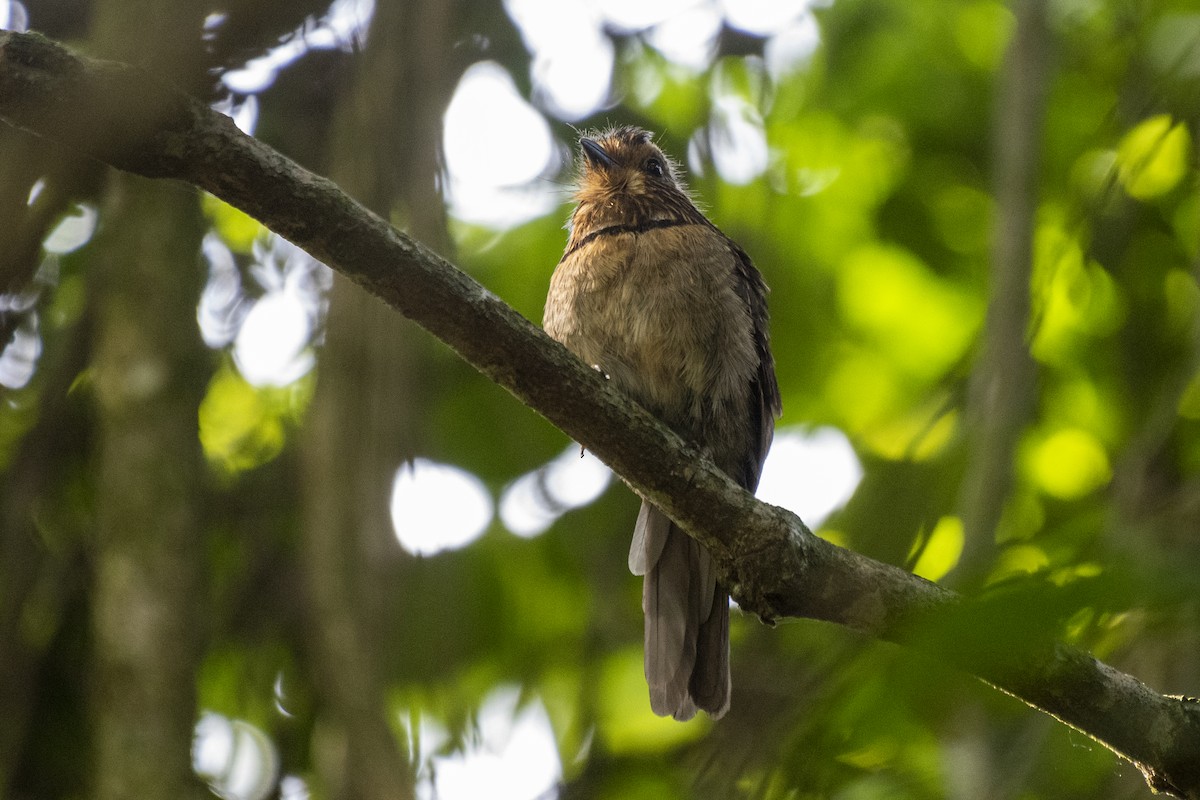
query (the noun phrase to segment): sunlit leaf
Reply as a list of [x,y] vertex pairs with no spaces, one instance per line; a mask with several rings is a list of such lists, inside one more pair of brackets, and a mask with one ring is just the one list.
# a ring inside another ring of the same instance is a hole
[[918,377],[929,379],[939,375],[963,355],[982,319],[982,301],[977,296],[936,276],[912,253],[894,246],[868,245],[855,250],[844,262],[839,273],[838,301],[847,321],[871,336],[896,364]]
[[288,387],[255,387],[246,382],[236,370],[226,364],[213,377],[199,409],[199,436],[206,458],[226,472],[232,474],[256,467],[274,458],[283,448],[288,426],[296,421],[307,405],[313,386],[312,372]]
[[1103,566],[1095,562],[1083,562],[1056,570],[1050,575],[1050,580],[1059,585],[1065,585],[1073,581],[1085,578],[1096,578],[1104,572]]
[[974,66],[987,70],[995,70],[1000,63],[1015,24],[1012,12],[1002,3],[985,1],[967,4],[957,12],[954,22],[954,40],[964,57]]
[[859,749],[837,755],[838,760],[864,770],[876,771],[891,764],[899,756],[900,747],[897,741],[889,737],[879,737]]
[[940,580],[944,576],[956,565],[961,555],[964,543],[964,533],[962,521],[957,517],[946,516],[940,519],[930,534],[918,560],[912,569],[913,573],[932,581]]
[[1117,153],[1110,149],[1092,149],[1078,156],[1071,168],[1071,182],[1073,187],[1084,197],[1094,201],[1103,199],[1115,180],[1117,159]]
[[1126,612],[1105,612],[1099,615],[1096,626],[1096,632],[1089,643],[1089,648],[1099,659],[1109,659],[1115,653],[1128,646],[1130,641],[1144,630],[1147,624],[1147,613],[1142,609],[1136,609]]
[[839,530],[827,528],[822,528],[814,532],[821,538],[839,547],[848,547],[848,540],[846,534]]
[[858,434],[862,441],[880,456],[895,460],[905,459],[915,461],[923,461],[938,456],[952,440],[954,434],[959,429],[957,412],[952,410],[943,414],[944,399],[938,399],[933,403],[927,403],[901,414],[861,429]]
[[1036,357],[1048,363],[1060,363],[1070,358],[1087,337],[1106,336],[1121,328],[1125,318],[1125,303],[1120,290],[1107,271],[1094,261],[1087,260],[1081,243],[1051,218],[1040,227],[1035,238],[1034,273],[1034,317],[1036,325],[1031,350]]
[[1091,630],[1096,617],[1095,609],[1088,607],[1079,609],[1066,620],[1063,627],[1064,637],[1068,642],[1079,645],[1083,645],[1086,636]]
[[1101,444],[1091,432],[1078,428],[1063,428],[1031,443],[1024,453],[1025,469],[1032,481],[1046,493],[1055,498],[1067,500],[1081,497],[1107,483],[1111,475],[1108,455]]
[[1129,195],[1142,200],[1152,199],[1173,189],[1183,177],[1187,169],[1191,145],[1190,136],[1183,122],[1174,123],[1170,115],[1162,114],[1143,121],[1125,135],[1119,146],[1117,156],[1118,176]]
[[996,561],[989,579],[992,582],[998,582],[1016,576],[1036,573],[1049,566],[1049,558],[1043,549],[1031,544],[1021,544],[1007,547],[1002,550]]
[[229,205],[206,192],[202,197],[202,208],[220,237],[231,250],[240,253],[250,253],[255,240],[266,233],[266,229],[259,222],[235,207]]
[[1069,379],[1065,378],[1047,387],[1044,400],[1045,410],[1044,419],[1048,422],[1066,427],[1078,427],[1088,430],[1102,442],[1113,443],[1119,438],[1121,423],[1118,414],[1119,404],[1107,388],[1083,375]]

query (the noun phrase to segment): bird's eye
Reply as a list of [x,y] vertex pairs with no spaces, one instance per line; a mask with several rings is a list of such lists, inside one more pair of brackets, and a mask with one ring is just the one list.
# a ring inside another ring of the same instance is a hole
[[644,166],[644,171],[649,175],[656,177],[662,177],[664,174],[664,166],[662,161],[656,157],[651,157],[646,162]]

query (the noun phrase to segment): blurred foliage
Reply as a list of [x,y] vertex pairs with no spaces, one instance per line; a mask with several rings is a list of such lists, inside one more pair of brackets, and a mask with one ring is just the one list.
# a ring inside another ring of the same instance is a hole
[[[850,438],[866,473],[851,503],[824,523],[828,539],[940,581],[964,550],[958,498],[970,438],[967,388],[986,320],[995,219],[995,86],[1015,24],[1011,11],[994,1],[837,0],[815,11],[822,41],[809,60],[773,76],[758,51],[722,53],[702,71],[672,63],[637,33],[615,34],[614,106],[579,124],[644,123],[688,169],[690,185],[714,221],[750,253],[771,286],[772,335],[788,426],[836,426]],[[1024,426],[990,564],[987,615],[929,632],[1003,655],[1051,635],[1080,645],[1164,692],[1196,694],[1200,686],[1200,179],[1200,13],[1186,0],[1061,1],[1048,5],[1053,50],[1035,226],[1028,346],[1037,363],[1036,410]],[[734,706],[724,722],[674,723],[651,715],[641,671],[640,582],[624,570],[636,500],[616,483],[598,501],[567,513],[545,534],[528,540],[508,534],[499,519],[469,548],[425,558],[400,557],[380,609],[390,720],[422,766],[466,748],[480,729],[478,710],[498,687],[520,686],[521,708],[540,701],[553,725],[567,798],[712,797],[865,799],[1146,797],[1139,774],[1087,738],[962,675],[911,654],[806,620],[770,630],[734,613]],[[223,352],[213,356],[196,427],[216,480],[205,514],[208,642],[196,680],[201,709],[253,724],[277,747],[282,773],[306,778],[318,797],[325,748],[297,562],[297,513],[305,491],[351,491],[351,486],[305,487],[293,454],[320,368],[285,387],[252,386]],[[87,601],[85,571],[96,476],[85,452],[59,445],[43,496],[23,498],[21,474],[5,477],[32,522],[37,563],[63,565],[62,602],[45,603],[46,586],[0,583],[0,602],[21,620],[14,629],[38,655],[38,701],[16,755],[0,766],[0,796],[75,796],[87,776],[46,777],[47,754],[80,746],[82,712],[53,698],[79,698]],[[419,454],[475,472],[494,494],[563,450],[564,436],[423,336],[412,372],[421,432]],[[33,470],[48,425],[88,436],[84,287],[98,244],[52,260],[59,272],[40,316],[41,361],[28,387],[5,391],[0,410],[0,467]],[[455,261],[530,319],[540,320],[547,281],[563,245],[567,206],[503,232],[454,221]],[[770,154],[761,175],[736,186],[714,164],[715,98],[733,96],[760,122]],[[499,5],[464,17],[462,35],[526,82],[530,57]],[[308,7],[238,2],[225,59],[263,49],[262,37]],[[205,215],[252,285],[246,262],[263,231],[243,214],[205,197]],[[281,84],[262,93],[260,131],[282,131],[305,91],[338,92],[339,86]],[[554,133],[569,148],[576,134],[558,122]],[[46,4],[28,2],[35,27]]]
[[311,373],[283,388],[252,386],[227,362],[214,374],[206,395],[198,410],[199,436],[206,456],[225,473],[234,474],[256,467],[276,457],[284,447],[288,425],[299,422],[312,391],[313,379]]

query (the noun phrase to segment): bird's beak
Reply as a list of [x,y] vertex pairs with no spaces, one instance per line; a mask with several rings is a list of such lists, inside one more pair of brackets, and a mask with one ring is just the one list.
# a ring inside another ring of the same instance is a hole
[[616,163],[594,139],[583,137],[580,141],[581,148],[590,165],[608,170],[616,166]]

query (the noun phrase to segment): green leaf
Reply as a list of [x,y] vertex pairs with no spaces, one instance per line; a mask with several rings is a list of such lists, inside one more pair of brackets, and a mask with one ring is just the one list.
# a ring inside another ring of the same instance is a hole
[[962,521],[957,517],[947,516],[940,519],[929,536],[928,540],[912,570],[914,574],[932,581],[940,580],[957,564],[964,546],[964,531]]
[[202,197],[202,209],[225,244],[232,250],[239,253],[250,253],[254,242],[257,238],[266,234],[266,230],[259,222],[235,207],[229,205],[206,192]]
[[1169,192],[1179,183],[1187,171],[1191,142],[1186,126],[1181,122],[1173,124],[1170,115],[1162,114],[1143,121],[1126,134],[1119,146],[1117,154],[1118,176],[1129,195],[1140,200],[1149,200]]

